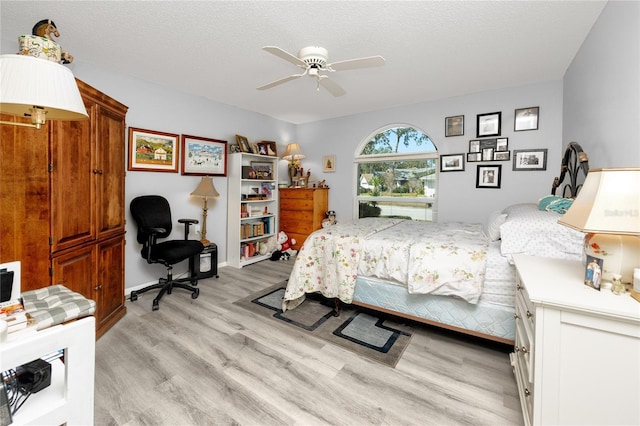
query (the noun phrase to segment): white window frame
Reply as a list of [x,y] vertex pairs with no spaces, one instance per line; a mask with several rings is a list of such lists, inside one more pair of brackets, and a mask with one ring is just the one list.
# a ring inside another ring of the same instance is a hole
[[[396,153],[389,154],[363,155],[359,154],[375,135],[393,128],[403,128],[410,127],[428,136],[430,136],[417,126],[404,123],[385,126],[371,133],[358,145],[354,154],[353,177],[355,195],[353,209],[353,219],[358,219],[359,215],[359,205],[361,201],[371,201],[372,197],[367,195],[366,197],[358,195],[359,183],[358,166],[362,163],[399,161],[423,160],[434,159],[436,164],[435,168],[436,184],[436,192],[434,197],[420,196],[411,198],[410,202],[429,203],[432,205],[432,222],[437,222],[437,207],[439,179],[439,157],[436,145],[431,137],[429,137],[436,151],[400,154]],[[402,201],[402,197],[383,196],[381,197],[375,197],[375,201],[392,201],[397,203]]]

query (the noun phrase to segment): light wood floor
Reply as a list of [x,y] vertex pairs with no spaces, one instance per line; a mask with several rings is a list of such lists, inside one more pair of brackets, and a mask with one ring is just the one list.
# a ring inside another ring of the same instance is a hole
[[188,292],[178,289],[161,300],[159,311],[151,312],[152,291],[140,296],[137,302],[127,302],[128,314],[96,343],[95,425],[455,425],[522,425],[522,417],[515,382],[506,350],[420,325],[395,369],[357,356],[339,347],[322,342],[287,325],[255,316],[231,303],[287,278],[294,260],[287,262],[264,261],[241,269],[227,267],[219,269],[220,279],[200,280],[200,298],[192,300]]

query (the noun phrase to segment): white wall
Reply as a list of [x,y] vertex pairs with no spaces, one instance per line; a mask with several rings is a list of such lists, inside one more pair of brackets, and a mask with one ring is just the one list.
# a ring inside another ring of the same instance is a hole
[[[438,149],[439,154],[467,153],[469,140],[476,139],[476,115],[481,114],[502,111],[501,136],[509,139],[509,150],[548,148],[547,171],[512,171],[512,161],[473,163],[467,163],[464,172],[440,173],[439,180],[438,221],[469,221],[482,222],[490,213],[513,203],[537,201],[541,197],[549,193],[553,178],[559,174],[559,165],[565,144],[562,139],[562,84],[559,80],[527,86],[486,92],[328,120],[298,126],[298,141],[307,158],[301,161],[303,167],[312,169],[312,181],[325,179],[330,187],[329,207],[336,211],[338,220],[350,220],[354,211],[354,196],[356,181],[353,163],[355,151],[361,142],[379,128],[396,123],[414,126],[429,135]],[[539,131],[513,132],[514,109],[532,106],[540,106]],[[500,189],[475,189],[477,164],[502,165],[502,181]],[[445,116],[465,115],[465,136],[444,137]],[[336,173],[322,173],[321,156],[336,154]]]
[[[127,126],[178,134],[185,134],[235,142],[235,134],[242,134],[252,142],[263,140],[278,140],[278,151],[283,153],[287,143],[295,138],[296,127],[292,124],[280,121],[255,113],[210,101],[202,97],[197,97],[177,92],[140,80],[109,72],[78,60],[71,64],[75,76],[128,106]],[[136,228],[128,210],[129,202],[138,195],[159,194],[167,198],[171,206],[174,226],[171,238],[183,238],[183,228],[176,221],[180,218],[202,219],[202,200],[189,195],[196,187],[200,180],[200,176],[184,176],[174,173],[127,171],[125,193],[127,210],[125,280],[126,287],[133,287],[156,280],[166,272],[160,266],[146,264],[139,253],[141,247],[136,240]],[[207,238],[218,245],[219,262],[226,262],[227,254],[227,177],[214,177],[214,183],[221,197],[208,202]],[[187,271],[187,261],[175,266],[174,275]],[[194,231],[190,237],[200,239]]]
[[564,123],[563,134],[566,141],[574,140],[580,143],[589,156],[590,167],[640,167],[640,1],[623,2],[619,1],[610,1],[605,7],[565,75],[564,82]]

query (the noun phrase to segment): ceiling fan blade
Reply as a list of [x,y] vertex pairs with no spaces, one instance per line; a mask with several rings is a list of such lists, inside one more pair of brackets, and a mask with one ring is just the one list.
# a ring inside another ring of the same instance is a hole
[[257,90],[265,90],[287,82],[298,78],[304,76],[307,72],[300,74],[295,74],[272,82],[264,85],[257,88]]
[[319,84],[330,92],[334,96],[338,97],[346,94],[345,90],[340,86],[332,80],[325,76],[321,76],[318,80]]
[[275,46],[266,46],[262,49],[281,58],[285,60],[303,68],[307,68],[307,64],[296,56],[288,52],[287,52],[280,48]]
[[337,71],[356,69],[370,67],[375,67],[384,65],[385,59],[381,56],[370,56],[372,57],[367,57],[349,60],[341,61],[329,64],[325,67],[330,70]]

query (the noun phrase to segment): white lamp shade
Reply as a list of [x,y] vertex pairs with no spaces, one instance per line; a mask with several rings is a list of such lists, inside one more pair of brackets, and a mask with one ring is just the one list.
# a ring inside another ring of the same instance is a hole
[[45,108],[47,120],[59,120],[76,121],[89,119],[73,74],[69,69],[58,63],[26,55],[0,55],[0,113],[20,116],[29,115],[34,106]]
[[574,201],[572,205],[558,222],[562,224],[586,233],[602,233],[624,235],[640,235],[640,168],[612,168],[610,169],[596,169],[590,170],[578,196]]
[[288,144],[284,154],[282,158],[284,160],[291,161],[303,159],[306,157],[302,153],[300,147],[298,143],[291,143],[293,144]]

